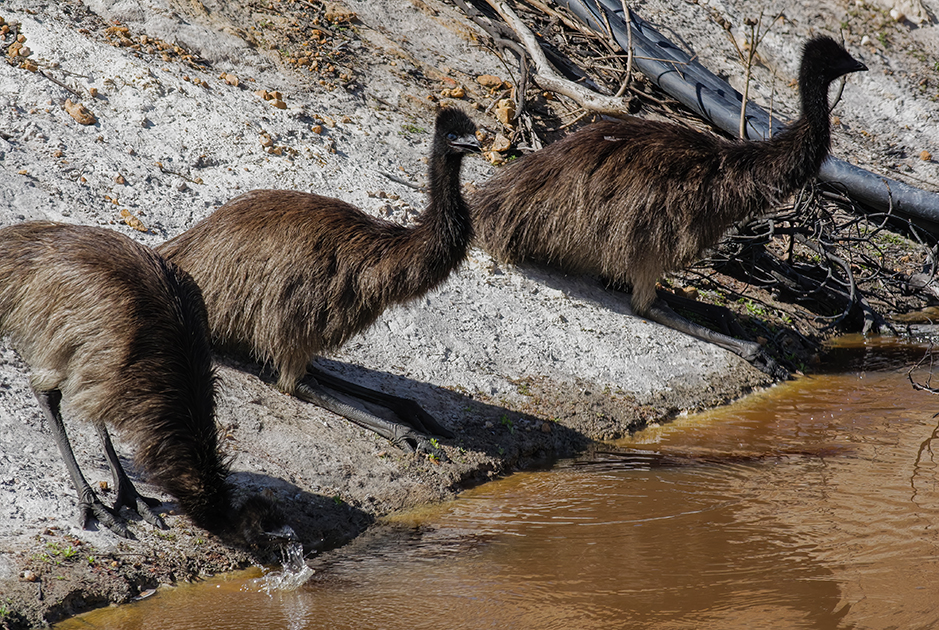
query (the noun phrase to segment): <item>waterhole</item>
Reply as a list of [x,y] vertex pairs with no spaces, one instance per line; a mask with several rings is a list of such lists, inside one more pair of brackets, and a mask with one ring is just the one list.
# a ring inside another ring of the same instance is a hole
[[315,566],[315,575],[296,590],[261,589],[259,571],[229,575],[198,585],[162,590],[156,596],[131,605],[96,611],[59,624],[56,628],[215,629],[293,629],[332,628],[430,629],[757,628],[939,628],[939,474],[936,467],[939,397],[912,389],[906,372],[923,354],[923,347],[884,341],[856,341],[835,352],[836,372],[799,378],[730,406],[649,429],[578,460],[561,462],[550,470],[517,474],[467,492],[441,508],[396,516],[394,534],[356,545]]

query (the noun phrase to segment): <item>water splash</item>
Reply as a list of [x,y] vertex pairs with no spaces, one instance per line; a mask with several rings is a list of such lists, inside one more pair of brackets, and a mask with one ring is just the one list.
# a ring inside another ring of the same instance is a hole
[[275,592],[287,592],[296,590],[311,578],[315,571],[307,565],[303,553],[303,547],[301,543],[296,541],[291,541],[281,547],[282,567],[279,571],[275,570],[265,573],[262,577],[254,579],[244,585],[243,590],[261,592],[271,595]]

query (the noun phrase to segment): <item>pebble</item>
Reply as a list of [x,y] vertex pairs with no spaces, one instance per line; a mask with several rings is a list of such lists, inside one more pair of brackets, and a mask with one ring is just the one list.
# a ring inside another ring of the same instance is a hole
[[39,579],[37,575],[33,572],[29,570],[24,570],[21,575],[22,580],[28,582],[35,582]]
[[489,151],[498,152],[502,152],[506,151],[511,148],[511,143],[509,139],[500,133],[495,136]]
[[923,150],[920,154],[920,159],[927,162],[932,160],[932,156],[929,151],[925,150]]
[[476,81],[481,85],[490,89],[497,89],[503,86],[504,81],[500,78],[493,75],[484,74],[477,76]]
[[510,99],[500,99],[497,103],[495,109],[495,113],[498,120],[505,126],[511,126],[516,112],[515,102]]
[[97,121],[95,115],[83,105],[79,103],[74,103],[69,99],[67,99],[64,106],[65,109],[70,116],[82,125],[94,125]]
[[125,224],[134,229],[141,232],[148,232],[148,228],[144,224],[139,218],[126,209],[121,209],[120,215]]

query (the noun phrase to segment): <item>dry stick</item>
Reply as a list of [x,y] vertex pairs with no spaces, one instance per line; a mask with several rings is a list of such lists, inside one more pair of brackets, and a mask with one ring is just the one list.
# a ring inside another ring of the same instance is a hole
[[498,0],[487,0],[488,4],[499,13],[502,18],[516,34],[525,47],[534,65],[533,79],[542,88],[570,98],[586,109],[618,117],[624,117],[628,108],[628,100],[620,97],[612,97],[598,94],[563,78],[551,65],[544,53],[535,35],[513,11],[505,3]]
[[631,13],[629,8],[626,4],[625,0],[621,0],[621,4],[624,14],[624,20],[626,24],[627,32],[627,57],[625,78],[620,88],[615,96],[620,97],[624,94],[631,80],[633,56],[633,44],[631,22]]

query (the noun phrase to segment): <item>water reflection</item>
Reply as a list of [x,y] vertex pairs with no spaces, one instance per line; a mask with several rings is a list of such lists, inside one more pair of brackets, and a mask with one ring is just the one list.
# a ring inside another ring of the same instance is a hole
[[911,390],[904,367],[917,360],[923,349],[873,347],[869,343],[843,357],[843,372],[803,379],[751,397],[735,406],[644,431],[587,459],[565,462],[550,471],[515,475],[467,493],[437,513],[399,516],[397,530],[407,534],[361,541],[319,565],[313,579],[295,592],[244,592],[253,577],[232,577],[200,587],[178,588],[132,606],[87,615],[60,627],[139,628],[607,628],[928,628],[939,624],[934,585],[939,583],[939,536],[935,533],[939,508],[935,451],[937,397]]

